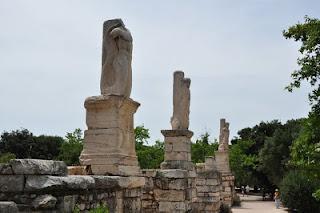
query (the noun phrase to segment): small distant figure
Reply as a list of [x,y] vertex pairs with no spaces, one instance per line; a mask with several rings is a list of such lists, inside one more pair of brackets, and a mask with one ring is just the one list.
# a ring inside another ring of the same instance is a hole
[[263,201],[266,200],[266,193],[264,188],[262,188],[262,199]]
[[250,190],[250,189],[249,185],[248,184],[245,188],[245,190],[248,197]]
[[280,207],[280,193],[278,189],[275,189],[274,197],[276,208],[279,209]]
[[245,187],[243,186],[241,186],[241,191],[243,198],[245,194]]

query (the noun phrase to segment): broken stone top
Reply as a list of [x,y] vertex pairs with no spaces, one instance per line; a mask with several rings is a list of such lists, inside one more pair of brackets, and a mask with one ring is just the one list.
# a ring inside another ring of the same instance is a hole
[[184,72],[180,71],[175,71],[177,72],[174,72],[173,95],[173,116],[171,117],[171,121],[172,129],[175,130],[187,130],[189,126],[189,122],[190,102],[190,86],[191,80],[188,78],[184,78]]
[[125,26],[121,19],[115,19],[104,22],[103,27],[102,59],[102,71],[100,85],[101,94],[104,96],[116,95],[121,96],[128,98],[130,97],[132,84],[132,70],[131,66],[132,56],[132,37],[130,32]]
[[225,119],[220,119],[220,130],[219,141],[219,145],[218,150],[221,151],[228,151],[229,145],[228,147],[229,141],[229,133],[230,135],[229,127],[229,123],[225,121],[227,120]]

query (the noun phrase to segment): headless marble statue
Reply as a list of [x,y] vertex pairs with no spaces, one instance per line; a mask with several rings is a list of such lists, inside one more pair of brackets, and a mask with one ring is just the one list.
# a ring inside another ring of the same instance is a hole
[[174,74],[173,96],[173,115],[171,119],[171,123],[173,131],[174,130],[187,130],[189,126],[189,119],[190,97],[190,86],[191,80],[188,78],[184,78],[184,73],[181,71],[175,71]]
[[229,123],[227,123],[225,119],[220,119],[220,130],[219,141],[219,145],[218,150],[221,151],[226,151],[228,150],[229,136],[230,133],[229,128]]
[[132,70],[131,66],[132,56],[132,37],[130,31],[126,29],[124,24],[121,19],[115,19],[113,20],[109,20],[105,22],[103,28],[102,61],[102,70],[100,86],[101,94],[105,96],[113,95],[122,96],[128,98],[130,97],[131,90],[132,84]]

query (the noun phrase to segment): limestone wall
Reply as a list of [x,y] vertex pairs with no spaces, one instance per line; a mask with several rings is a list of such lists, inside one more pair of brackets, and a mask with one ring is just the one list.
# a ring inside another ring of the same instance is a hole
[[221,173],[217,171],[210,168],[206,167],[205,163],[201,163],[196,165],[197,176],[195,181],[196,185],[196,200],[193,201],[192,208],[193,212],[218,213],[220,208],[221,202],[221,198],[222,182]]
[[99,176],[77,175],[67,175],[67,168],[64,162],[28,159],[22,160],[11,160],[9,164],[0,164],[0,206],[1,212],[67,212],[71,212],[76,208],[83,212],[99,205],[105,205],[109,208],[110,212],[141,212],[141,201],[142,189],[146,180],[142,177]]
[[169,169],[167,170],[143,170],[142,172],[146,180],[146,184],[143,192],[142,199],[142,212],[150,213],[157,212],[167,213],[176,212],[190,212],[192,207],[192,201],[195,200],[196,193],[195,188],[195,171],[190,171],[178,169]]

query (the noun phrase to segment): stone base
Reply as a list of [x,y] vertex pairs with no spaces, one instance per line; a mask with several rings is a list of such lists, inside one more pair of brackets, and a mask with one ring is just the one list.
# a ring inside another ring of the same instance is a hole
[[217,170],[223,174],[225,173],[227,174],[231,173],[230,167],[229,164],[229,155],[228,151],[216,151],[215,154],[215,158],[216,166]]
[[232,206],[234,194],[235,194],[234,177],[232,174],[233,173],[225,173],[223,174],[222,175],[222,185],[221,198],[223,203],[228,205],[231,206]]
[[140,104],[130,99],[119,96],[95,96],[86,99],[85,103],[85,107],[87,111],[86,118],[86,122],[89,129],[85,131],[84,140],[84,147],[80,157],[80,164],[86,166],[90,166],[92,174],[99,175],[116,175],[127,176],[138,175],[140,172],[135,150],[135,144],[133,124],[133,116]]
[[192,162],[191,161],[191,138],[193,134],[194,133],[188,130],[163,130],[160,132],[164,135],[165,139],[165,148],[164,161],[161,165],[161,169],[179,169],[190,170],[188,171],[194,170],[194,166]]

